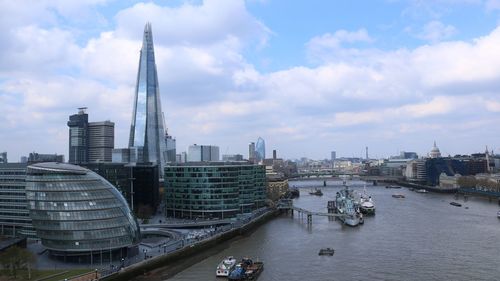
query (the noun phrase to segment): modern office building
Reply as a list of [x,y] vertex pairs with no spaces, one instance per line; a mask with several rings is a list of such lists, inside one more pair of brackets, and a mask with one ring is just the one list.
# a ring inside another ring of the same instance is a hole
[[0,163],[8,163],[7,152],[1,152],[0,155]]
[[58,162],[62,163],[65,162],[64,159],[64,155],[52,154],[42,154],[35,152],[33,152],[29,154],[28,161],[29,163],[46,162]]
[[266,197],[266,181],[265,166],[253,164],[249,162],[200,162],[196,163],[176,164],[165,166],[165,187],[166,211],[168,216],[183,218],[209,218],[213,217],[222,218],[230,218],[242,213],[248,213],[253,210],[264,206]]
[[210,145],[199,145],[196,144],[189,146],[187,156],[187,162],[210,162],[219,161],[219,148],[218,146]]
[[36,234],[33,228],[27,205],[25,189],[26,169],[27,165],[24,163],[0,163],[0,235],[9,237],[20,236],[26,236],[34,238]]
[[255,148],[255,143],[253,142],[252,141],[249,145],[249,153],[248,160],[251,162],[255,162],[256,157]]
[[163,115],[161,107],[161,102],[156,64],[155,60],[153,40],[152,32],[150,23],[146,23],[143,38],[143,44],[140,53],[139,67],[136,86],[134,103],[130,133],[129,148],[135,148],[138,152],[137,154],[139,163],[150,162],[158,165],[160,169],[160,177],[163,178],[163,174],[167,147],[165,141],[165,133]]
[[28,157],[26,156],[21,156],[20,159],[20,163],[27,163],[28,161]]
[[112,151],[114,147],[114,123],[110,121],[92,122],[88,122],[88,115],[86,112],[86,108],[79,108],[79,113],[70,116],[67,124],[69,128],[69,163],[78,164],[90,162],[112,162]]
[[88,123],[88,133],[89,137],[88,148],[88,162],[112,162],[112,151],[114,148],[114,123],[109,121],[103,121],[101,122],[92,122]]
[[167,134],[165,135],[166,147],[167,147],[166,154],[166,158],[165,158],[167,162],[176,162],[176,139],[171,136]]
[[69,163],[73,163],[76,164],[88,162],[88,145],[89,141],[88,128],[88,115],[86,112],[86,107],[79,108],[78,113],[70,116],[67,124],[69,128]]
[[140,236],[139,227],[130,210],[124,198],[114,186],[97,174],[85,168],[69,164],[47,162],[34,164],[27,167],[26,176],[26,196],[31,219],[43,246],[48,249],[52,256],[65,259],[76,260],[83,258],[95,259],[104,252],[104,258],[119,259],[137,253],[137,246]]
[[152,212],[156,211],[160,200],[159,195],[159,185],[158,166],[155,164],[139,163],[135,164],[123,163],[89,163],[80,165],[98,174],[104,178],[118,189],[126,200],[131,209],[137,214],[141,206],[148,206]]
[[256,161],[259,162],[263,161],[264,160],[266,155],[265,152],[265,140],[260,137],[259,137],[255,146],[255,153]]

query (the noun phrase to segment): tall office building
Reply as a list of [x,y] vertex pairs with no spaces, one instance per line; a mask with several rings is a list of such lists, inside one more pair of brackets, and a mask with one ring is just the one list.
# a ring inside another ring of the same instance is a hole
[[114,123],[109,121],[103,121],[101,122],[94,122],[88,123],[89,144],[88,147],[88,162],[112,162],[112,151],[114,147]]
[[87,107],[79,108],[78,114],[71,115],[67,124],[69,128],[69,163],[78,164],[92,162],[112,162],[112,151],[114,147],[114,123],[110,121],[94,122],[88,122],[88,115],[86,112]]
[[249,153],[248,160],[252,162],[255,162],[255,157],[256,159],[255,152],[255,143],[253,142],[252,141],[249,145]]
[[166,154],[166,161],[169,162],[176,162],[176,139],[167,133],[165,136],[166,146],[167,147]]
[[189,146],[187,156],[187,162],[208,162],[219,161],[219,148],[218,146],[210,145],[199,145],[196,144]]
[[255,146],[255,151],[256,161],[259,162],[263,161],[265,158],[265,140],[260,137],[259,137]]
[[69,163],[79,164],[88,162],[88,144],[89,140],[88,131],[88,115],[86,112],[87,107],[79,108],[78,114],[71,115],[69,120],[67,124],[69,128]]
[[164,168],[166,161],[165,156],[167,148],[165,141],[165,134],[158,81],[157,71],[155,61],[152,32],[150,23],[146,23],[143,38],[143,44],[140,53],[139,67],[138,71],[131,127],[130,131],[129,148],[134,148],[137,152],[138,157],[137,162],[150,162],[158,164],[160,172],[160,178],[163,178]]
[[0,163],[8,163],[7,154],[7,152],[4,152],[0,153]]

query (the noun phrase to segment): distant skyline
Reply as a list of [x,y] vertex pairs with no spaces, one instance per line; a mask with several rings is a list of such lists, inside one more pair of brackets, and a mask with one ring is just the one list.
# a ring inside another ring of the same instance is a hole
[[221,154],[248,154],[248,144],[262,137],[269,152],[276,148],[279,158],[295,158],[330,159],[330,151],[337,151],[337,157],[365,157],[365,146],[369,146],[369,157],[378,158],[396,155],[401,151],[413,151],[426,156],[435,140],[443,156],[483,152],[486,146],[497,153],[500,149],[500,54],[500,0],[467,0],[305,1],[263,0],[151,1],[147,2],[100,0],[74,1],[0,1],[0,152],[7,151],[11,163],[32,152],[64,154],[68,160],[68,117],[80,107],[88,107],[89,122],[110,120],[115,123],[115,148],[127,147],[128,143],[136,79],[144,25],[150,21],[153,30],[162,108],[165,116],[168,133],[177,139],[177,152],[186,151],[189,144],[206,143],[219,145]]

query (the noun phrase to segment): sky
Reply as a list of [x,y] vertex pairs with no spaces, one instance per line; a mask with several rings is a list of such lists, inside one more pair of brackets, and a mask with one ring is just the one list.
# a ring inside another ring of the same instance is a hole
[[115,148],[127,147],[139,57],[145,23],[151,21],[162,104],[168,130],[177,140],[177,152],[186,151],[190,143],[219,145],[221,154],[248,154],[248,144],[260,137],[265,138],[267,157],[276,149],[279,157],[290,159],[305,157],[316,159],[330,158],[330,151],[337,151],[337,157],[362,157],[368,145],[370,157],[387,157],[403,151],[414,151],[421,155],[428,154],[435,140],[443,155],[466,154],[485,151],[485,147],[500,152],[500,0],[384,0],[356,1],[216,0],[192,1],[44,0],[20,1],[0,0],[0,151],[7,151],[10,163],[31,152],[68,154],[68,117],[80,107],[88,107],[90,121],[112,120],[115,124]]

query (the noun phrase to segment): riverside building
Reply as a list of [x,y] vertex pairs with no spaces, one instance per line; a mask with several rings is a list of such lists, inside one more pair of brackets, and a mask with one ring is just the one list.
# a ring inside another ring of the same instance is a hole
[[102,177],[88,169],[73,165],[51,162],[32,164],[26,168],[26,197],[31,218],[38,237],[41,239],[42,244],[52,256],[66,260],[83,260],[91,261],[98,258],[107,260],[112,259],[119,259],[136,254],[140,236],[139,227],[123,197],[117,189]]
[[36,234],[33,228],[27,205],[25,189],[26,170],[27,164],[25,163],[0,163],[0,235],[9,237],[24,236],[35,238]]
[[231,218],[243,213],[247,213],[264,206],[266,197],[266,179],[265,166],[257,165],[247,162],[200,162],[192,163],[169,165],[165,167],[165,186],[166,212],[168,216],[182,218]]

